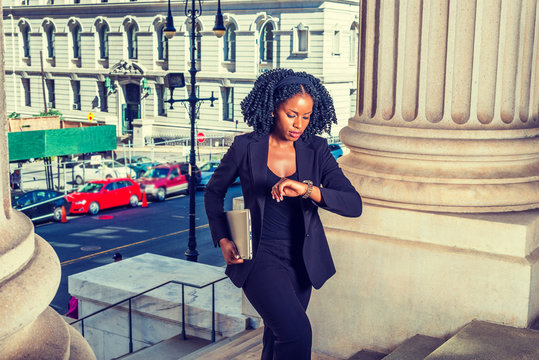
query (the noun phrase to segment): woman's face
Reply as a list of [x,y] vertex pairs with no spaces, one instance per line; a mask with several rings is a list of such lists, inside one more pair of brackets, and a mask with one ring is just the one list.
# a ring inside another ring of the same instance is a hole
[[273,113],[275,120],[272,135],[273,135],[282,140],[295,141],[300,137],[307,126],[308,126],[313,107],[313,101],[311,95],[304,93],[299,93],[281,103],[274,114]]

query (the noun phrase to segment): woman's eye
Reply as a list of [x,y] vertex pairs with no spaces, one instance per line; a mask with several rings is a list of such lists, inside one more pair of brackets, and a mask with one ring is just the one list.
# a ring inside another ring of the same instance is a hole
[[294,118],[295,116],[295,114],[288,114],[286,115],[290,118]]

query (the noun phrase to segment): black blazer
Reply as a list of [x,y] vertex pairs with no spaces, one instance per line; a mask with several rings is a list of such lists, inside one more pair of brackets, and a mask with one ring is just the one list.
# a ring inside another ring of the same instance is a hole
[[[336,272],[323,227],[318,214],[318,207],[343,216],[352,217],[360,216],[362,209],[361,197],[342,172],[330,151],[326,140],[316,136],[310,136],[306,140],[298,139],[295,143],[297,172],[300,181],[307,180],[313,181],[313,185],[320,187],[323,201],[319,204],[309,199],[301,201],[305,229],[304,233],[303,258],[312,285],[317,289]],[[205,207],[214,244],[216,247],[221,238],[230,238],[224,210],[224,199],[228,188],[239,175],[243,193],[245,206],[251,210],[253,245],[253,260],[247,260],[242,264],[227,265],[226,273],[237,287],[242,287],[255,259],[261,233],[266,195],[264,192],[267,170],[269,135],[259,136],[253,133],[249,133],[237,136],[208,183],[205,192]]]

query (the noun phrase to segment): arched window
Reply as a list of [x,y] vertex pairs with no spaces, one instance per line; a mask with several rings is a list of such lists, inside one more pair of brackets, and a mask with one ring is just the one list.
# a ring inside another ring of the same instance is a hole
[[45,26],[46,41],[47,53],[47,57],[50,58],[54,58],[55,56],[55,34],[56,30],[53,24],[50,24]]
[[99,45],[99,49],[100,59],[108,59],[109,55],[109,43],[108,41],[109,27],[107,23],[102,23],[98,28]]
[[358,27],[357,23],[353,23],[350,28],[350,51],[349,60],[350,64],[355,64],[356,62],[357,57],[358,53],[358,44],[359,38]]
[[224,38],[224,61],[235,61],[236,57],[236,27],[233,23],[229,23],[226,27]]
[[157,27],[156,35],[157,37],[157,46],[158,60],[162,60],[167,61],[168,59],[168,41],[164,33],[164,28],[165,30],[166,23],[163,23]]
[[81,57],[81,29],[80,24],[76,23],[72,26],[71,30],[72,36],[72,43],[73,59],[77,59]]
[[22,38],[23,56],[25,58],[30,58],[30,28],[28,24],[22,24],[20,27],[21,34]]
[[273,33],[273,24],[269,22],[265,24],[260,33],[260,61],[271,62],[273,61],[273,38],[274,40]]
[[138,57],[138,38],[137,34],[139,30],[137,24],[133,22],[127,25],[126,24],[127,46],[128,58],[131,59],[137,59]]

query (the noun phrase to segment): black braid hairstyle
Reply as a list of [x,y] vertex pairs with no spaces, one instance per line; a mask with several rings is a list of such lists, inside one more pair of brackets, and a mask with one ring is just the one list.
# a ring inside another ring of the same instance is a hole
[[[329,134],[330,132],[332,123],[336,124],[337,120],[332,98],[327,90],[322,84],[319,79],[305,72],[295,72],[290,69],[285,69],[279,68],[270,70],[260,75],[255,82],[253,88],[240,104],[244,119],[248,125],[253,127],[255,133],[259,135],[264,135],[268,134],[272,131],[274,123],[274,118],[271,114],[276,111],[281,103],[300,93],[307,93],[313,98],[313,110],[310,117],[310,121],[302,135],[302,139],[312,135],[318,135],[325,131]],[[283,79],[292,75],[309,79],[309,84],[287,84],[275,90],[276,85]]]

